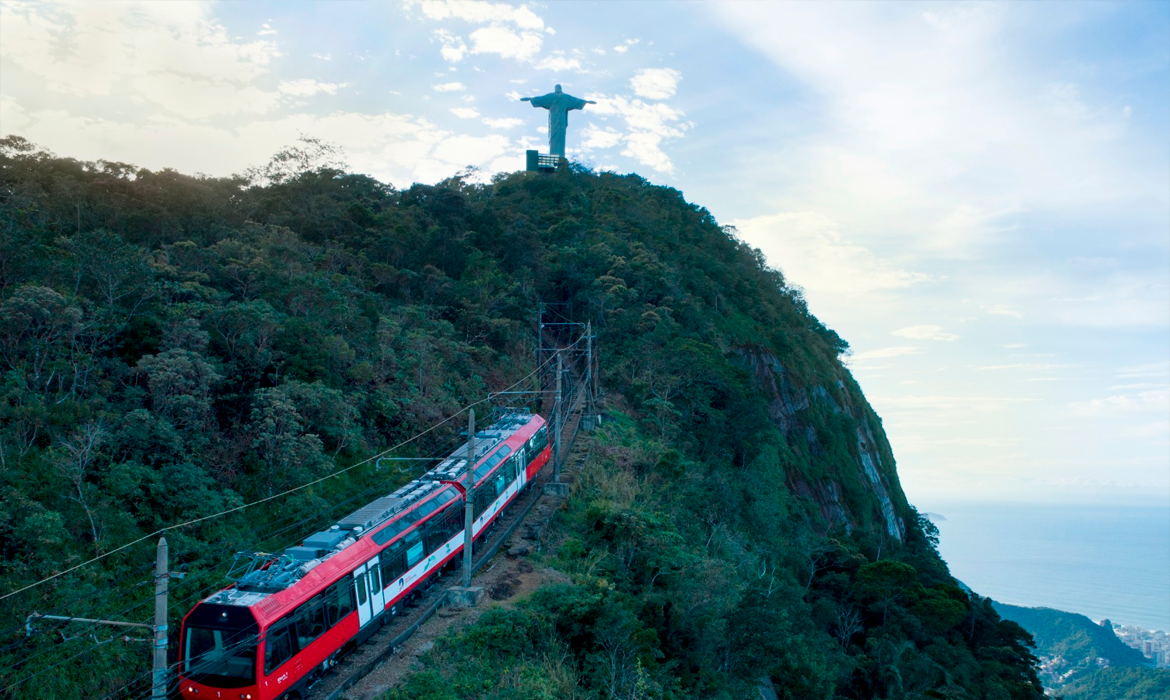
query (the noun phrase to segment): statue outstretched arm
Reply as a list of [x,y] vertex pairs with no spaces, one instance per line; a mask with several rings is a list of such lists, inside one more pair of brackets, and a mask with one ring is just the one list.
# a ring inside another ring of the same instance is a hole
[[520,100],[523,101],[530,101],[534,98],[530,97],[521,97]]

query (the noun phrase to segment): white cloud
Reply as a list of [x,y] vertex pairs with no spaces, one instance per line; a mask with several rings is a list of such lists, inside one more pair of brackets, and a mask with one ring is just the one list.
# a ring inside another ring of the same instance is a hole
[[475,30],[469,37],[472,43],[472,52],[478,54],[493,54],[505,58],[509,58],[524,62],[530,60],[539,53],[544,39],[540,33],[528,31],[517,32],[502,26],[494,25]]
[[310,57],[320,60],[327,61],[332,61],[332,53],[324,52],[326,53],[314,53],[310,54]]
[[523,120],[516,118],[506,118],[490,119],[484,119],[484,123],[492,129],[509,129],[518,127],[523,125]]
[[545,31],[544,21],[526,6],[517,7],[502,3],[495,3],[473,0],[409,0],[404,4],[409,7],[418,7],[427,18],[438,21],[457,19],[476,24],[499,23],[511,23],[524,30]]
[[467,88],[462,82],[449,82],[447,83],[432,85],[432,89],[439,92],[465,91]]
[[1024,313],[1018,309],[1006,304],[997,304],[987,309],[987,313],[992,315],[1005,316],[1015,318],[1024,318]]
[[1116,377],[1129,379],[1140,378],[1170,378],[1170,362],[1165,361],[1135,365],[1119,368]]
[[835,222],[822,214],[811,212],[787,212],[732,222],[742,239],[763,251],[771,265],[783,271],[788,279],[813,293],[858,296],[882,290],[902,289],[931,280],[928,274],[903,269],[894,261],[880,257],[871,250],[846,240]]
[[850,364],[868,360],[889,358],[922,353],[920,349],[914,346],[894,346],[866,351],[854,354],[849,357]]
[[262,24],[262,28],[256,34],[260,36],[276,35],[278,32],[268,23],[266,22]]
[[620,95],[609,96],[601,95],[594,98],[598,104],[589,106],[589,112],[602,118],[619,117],[624,121],[625,129],[620,141],[624,147],[621,153],[661,172],[673,172],[673,164],[661,147],[663,140],[682,137],[692,125],[683,121],[684,112],[662,103],[650,103]]
[[663,100],[674,96],[677,88],[678,83],[681,79],[681,72],[668,68],[651,68],[638,71],[630,81],[631,88],[635,94],[646,99]]
[[441,29],[437,29],[432,34],[443,44],[440,52],[443,59],[450,63],[456,63],[462,60],[468,51],[468,47],[462,38],[456,36],[447,30]]
[[71,2],[49,4],[0,3],[0,57],[24,73],[12,71],[5,74],[6,89],[16,89],[35,80],[36,87],[83,97],[98,96],[140,97],[183,116],[200,116],[241,112],[262,113],[274,108],[279,94],[253,85],[254,81],[268,72],[271,62],[281,54],[273,42],[266,40],[243,40],[232,38],[223,26],[210,15],[209,5],[188,3],[150,3],[140,4]]
[[963,395],[909,395],[882,399],[884,404],[901,409],[924,410],[943,415],[949,414],[960,415],[967,411],[986,413],[1004,411],[1013,406],[1036,403],[1039,399],[1027,397],[993,396]]
[[618,53],[625,53],[633,46],[641,42],[639,38],[635,38],[633,39],[628,39],[613,48],[614,51]]
[[[529,7],[470,0],[407,0],[406,6],[420,9],[426,18],[436,21],[460,20],[472,24],[487,25],[472,31],[467,40],[446,29],[435,30],[433,34],[442,44],[440,52],[444,60],[453,63],[463,60],[467,54],[490,54],[523,62],[529,62],[539,54],[545,34],[555,34]],[[557,59],[548,59],[554,65]]]
[[465,119],[472,119],[477,118],[481,115],[476,108],[451,108],[451,113],[458,117]]
[[469,164],[474,165],[490,161],[504,154],[511,143],[504,136],[494,135],[483,137],[474,137],[463,135],[455,135],[447,138],[437,145],[432,153],[432,157],[453,167],[461,167]]
[[240,85],[225,81],[203,79],[177,74],[148,74],[134,77],[127,82],[133,88],[134,96],[159,105],[167,111],[184,119],[200,119],[219,115],[242,114],[265,114],[276,108],[280,104],[281,93],[262,89],[249,85]]
[[565,56],[563,51],[555,51],[550,55],[543,58],[536,62],[535,67],[538,69],[562,72],[571,71],[582,71],[582,65],[579,58]]
[[277,88],[281,93],[294,96],[304,97],[319,94],[336,94],[338,90],[347,87],[349,83],[324,83],[309,79],[299,79],[288,81],[282,81]]
[[1094,214],[1125,200],[1145,205],[1165,199],[1165,161],[1142,155],[1138,139],[1125,140],[1125,119],[1120,107],[1086,91],[1080,80],[1055,80],[1044,70],[1036,71],[1035,59],[1016,50],[1019,34],[1034,16],[1011,5],[988,3],[938,8],[927,19],[914,5],[768,4],[716,3],[707,6],[735,34],[773,60],[779,71],[819,96],[818,127],[810,138],[789,147],[784,162],[771,166],[769,176],[803,207],[823,209],[841,221],[866,222],[897,245],[932,256],[985,259],[1020,237],[1009,235],[1025,215],[1034,219],[1041,212]]
[[923,340],[952,341],[958,340],[959,336],[954,334],[945,332],[942,327],[935,325],[916,325],[902,328],[892,331],[891,335],[913,339]]
[[1023,370],[1030,371],[1050,371],[1060,369],[1068,369],[1074,366],[1069,364],[1039,363],[1008,363],[1010,364],[988,365],[978,366],[976,369],[983,371]]
[[604,129],[599,128],[593,124],[589,124],[583,131],[583,138],[582,148],[586,149],[603,148],[611,148],[618,145],[623,139],[625,135],[608,127]]
[[1113,415],[1151,414],[1164,417],[1170,413],[1170,389],[1161,388],[1133,393],[1116,395],[1080,402],[1073,402],[1070,406],[1074,412],[1084,415],[1100,416]]

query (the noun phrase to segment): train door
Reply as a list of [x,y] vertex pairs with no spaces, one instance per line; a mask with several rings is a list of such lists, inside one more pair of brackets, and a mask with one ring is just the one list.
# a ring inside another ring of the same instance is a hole
[[370,591],[372,616],[376,617],[384,611],[385,607],[384,583],[381,580],[381,570],[379,557],[376,556],[366,563],[367,575]]
[[524,446],[518,450],[517,457],[517,468],[518,472],[517,491],[524,487],[527,482],[527,450]]
[[357,607],[359,615],[359,627],[363,627],[373,619],[378,617],[384,610],[385,605],[383,592],[380,579],[380,569],[378,565],[378,557],[375,557],[356,569],[353,575],[357,597]]
[[357,609],[359,616],[359,627],[365,627],[373,617],[368,587],[367,575],[367,567],[363,564],[354,571],[353,576],[356,594]]

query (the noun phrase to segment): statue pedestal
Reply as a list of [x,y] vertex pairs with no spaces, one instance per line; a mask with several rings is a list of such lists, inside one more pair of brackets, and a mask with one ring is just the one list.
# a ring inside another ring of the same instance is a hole
[[530,172],[555,172],[564,160],[561,156],[542,154],[535,150],[528,150],[526,153],[526,170]]

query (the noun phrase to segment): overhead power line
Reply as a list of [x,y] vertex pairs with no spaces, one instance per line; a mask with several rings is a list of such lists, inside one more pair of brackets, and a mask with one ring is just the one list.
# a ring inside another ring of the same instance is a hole
[[[493,393],[486,397],[465,406],[455,413],[428,428],[393,446],[343,469],[285,491],[213,514],[164,527],[72,567],[0,596],[0,601],[36,587],[101,560],[112,555],[171,530],[176,530],[237,512],[241,512],[255,506],[289,495],[346,473],[371,462],[407,445],[432,432],[471,409],[492,399]],[[507,392],[527,381],[545,368],[554,359],[551,357],[534,370],[499,393]],[[572,347],[580,343],[580,338],[568,346]]]

